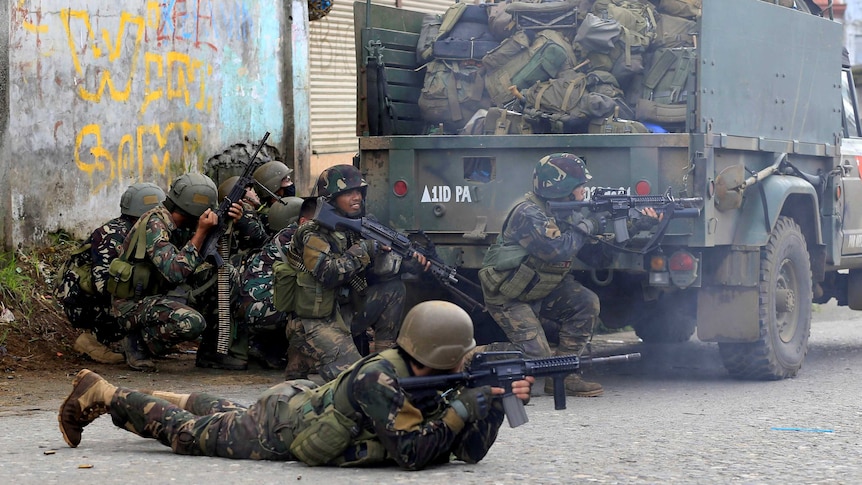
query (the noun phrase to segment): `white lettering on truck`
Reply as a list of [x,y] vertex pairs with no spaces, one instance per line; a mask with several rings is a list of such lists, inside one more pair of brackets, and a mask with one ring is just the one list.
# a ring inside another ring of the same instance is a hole
[[[425,186],[422,197],[420,202],[425,203],[451,202],[453,190],[448,186]],[[459,203],[471,203],[472,199],[469,186],[455,186],[455,197],[454,202]]]

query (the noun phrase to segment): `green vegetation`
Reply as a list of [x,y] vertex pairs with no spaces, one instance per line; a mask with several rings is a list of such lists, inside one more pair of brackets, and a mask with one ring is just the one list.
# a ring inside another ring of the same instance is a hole
[[7,307],[14,303],[23,302],[28,294],[31,283],[31,279],[22,269],[18,263],[18,259],[14,253],[4,252],[0,254],[0,303]]

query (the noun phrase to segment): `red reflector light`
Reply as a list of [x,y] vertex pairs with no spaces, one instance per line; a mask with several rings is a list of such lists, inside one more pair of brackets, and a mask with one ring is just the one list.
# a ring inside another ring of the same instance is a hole
[[640,180],[642,181],[637,182],[635,186],[635,191],[637,195],[647,195],[650,193],[651,189],[650,183],[644,180]]
[[408,190],[408,186],[405,180],[399,180],[394,183],[393,188],[393,193],[399,197],[403,197],[407,194]]
[[672,255],[669,261],[669,271],[692,271],[694,268],[694,258],[689,252],[679,251]]

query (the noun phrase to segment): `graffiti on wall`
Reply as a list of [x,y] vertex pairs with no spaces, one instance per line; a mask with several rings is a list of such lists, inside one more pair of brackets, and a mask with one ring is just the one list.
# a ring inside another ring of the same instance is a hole
[[[85,2],[85,8],[50,8],[51,1],[34,2],[18,0],[12,21],[22,29],[17,45],[36,51],[37,63],[52,57],[70,66],[66,72],[53,68],[57,76],[49,94],[39,87],[36,92],[50,103],[66,89],[75,119],[54,119],[55,125],[74,126],[74,140],[68,140],[75,167],[90,178],[93,192],[128,180],[160,177],[168,181],[204,158],[196,152],[206,125],[212,118],[220,77],[214,75],[226,54],[223,50],[232,44],[248,47],[253,19],[245,3],[219,0],[152,0],[146,2],[143,12],[123,10],[123,2],[107,8],[100,1]],[[30,68],[39,81],[44,70],[40,64]]]

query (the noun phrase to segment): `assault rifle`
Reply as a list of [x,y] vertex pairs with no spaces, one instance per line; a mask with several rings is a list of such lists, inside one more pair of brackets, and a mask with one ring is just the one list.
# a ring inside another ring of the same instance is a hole
[[251,156],[242,173],[227,196],[220,202],[216,212],[218,219],[218,225],[209,232],[202,247],[202,253],[205,258],[220,268],[224,263],[224,255],[220,254],[218,250],[219,242],[225,234],[229,233],[230,227],[228,212],[232,204],[240,201],[244,196],[248,187],[254,183],[253,174],[260,163],[256,161],[258,154],[271,133],[266,132],[258,146]]
[[454,285],[462,282],[481,292],[479,285],[465,278],[458,276],[456,268],[445,264],[439,257],[434,250],[416,244],[406,236],[374,220],[366,217],[356,218],[348,218],[339,214],[332,205],[326,202],[325,198],[321,197],[318,201],[314,218],[321,226],[331,230],[350,230],[360,234],[363,238],[372,240],[382,245],[387,246],[396,254],[406,259],[413,258],[415,252],[422,255],[432,264],[429,271],[436,281],[458,298],[471,311],[478,308],[484,310],[484,305]]
[[224,261],[230,257],[230,243],[229,238],[225,236],[230,234],[233,220],[229,220],[228,212],[233,203],[239,202],[245,195],[248,186],[254,184],[253,173],[258,166],[256,162],[258,154],[271,133],[266,132],[258,146],[251,156],[242,173],[227,196],[220,203],[216,211],[218,222],[217,226],[211,229],[206,238],[202,247],[202,253],[207,261],[211,261],[217,268],[216,282],[217,288],[218,317],[216,351],[227,356],[230,343],[231,335],[230,286],[230,269],[224,265]]
[[520,351],[478,353],[473,357],[469,371],[451,374],[399,378],[398,383],[403,390],[439,389],[448,386],[480,387],[488,385],[505,389],[502,400],[504,410],[510,427],[517,427],[527,422],[528,418],[523,404],[512,391],[512,383],[528,376],[553,378],[554,387],[554,400],[555,410],[566,409],[565,379],[568,375],[578,372],[582,365],[629,362],[640,359],[641,353],[622,354],[607,357],[581,358],[574,355],[557,356],[539,359],[525,359]]
[[616,189],[599,187],[594,190],[590,199],[582,201],[568,201],[564,202],[548,201],[548,208],[557,215],[570,213],[585,208],[594,213],[608,212],[613,220],[614,235],[617,243],[622,243],[630,239],[627,224],[629,218],[635,219],[643,217],[639,210],[650,207],[655,209],[657,213],[664,214],[662,221],[663,225],[657,231],[657,235],[663,232],[672,217],[694,218],[699,216],[703,201],[703,197],[683,198],[673,198],[670,186],[664,195],[628,195]]

